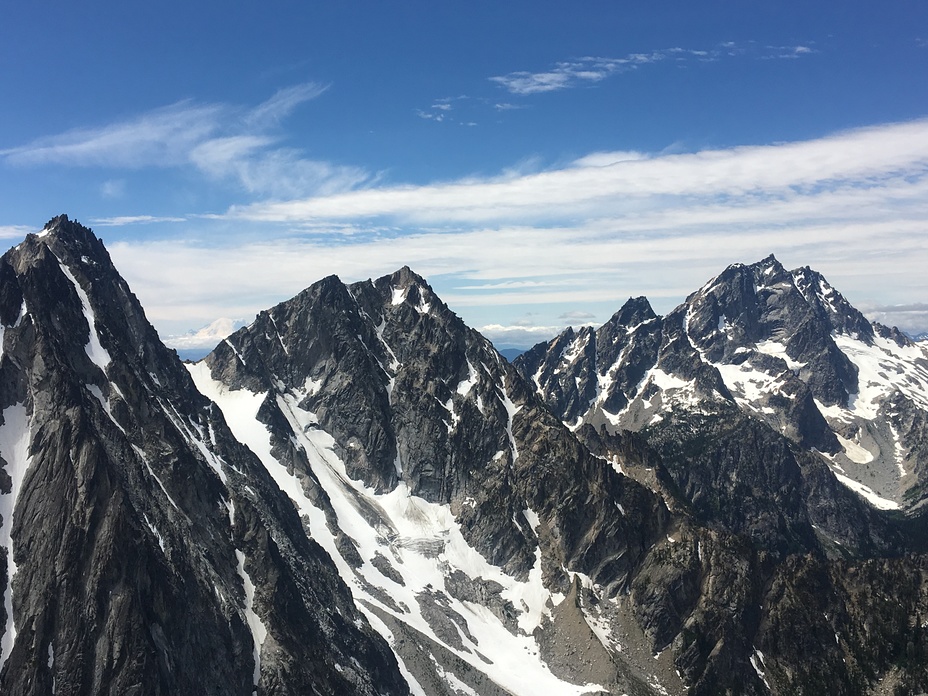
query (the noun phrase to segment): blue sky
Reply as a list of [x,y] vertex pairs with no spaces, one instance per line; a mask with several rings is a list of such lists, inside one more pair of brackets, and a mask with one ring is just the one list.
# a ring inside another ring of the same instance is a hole
[[647,294],[658,311],[667,311],[730,262],[753,262],[773,252],[788,266],[813,265],[868,315],[915,331],[928,327],[928,6],[923,2],[584,2],[414,2],[126,3],[13,3],[0,24],[0,234],[11,245],[61,211],[95,228],[164,337],[226,317],[246,319],[332,272],[351,282],[411,265],[468,322],[502,345],[531,345],[570,323],[603,322],[631,295]]

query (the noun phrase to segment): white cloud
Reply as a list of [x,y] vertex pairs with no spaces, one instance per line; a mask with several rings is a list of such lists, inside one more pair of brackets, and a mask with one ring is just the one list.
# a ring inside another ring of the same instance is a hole
[[31,232],[38,232],[38,230],[29,226],[19,225],[0,225],[0,239],[21,239]]
[[918,303],[879,306],[865,305],[858,307],[871,320],[890,326],[901,326],[913,334],[928,332],[928,303],[924,302],[916,302]]
[[758,57],[769,60],[772,59],[797,59],[803,56],[818,52],[814,49],[803,45],[797,45],[793,46],[767,46],[768,53]]
[[327,85],[310,82],[282,89],[275,93],[272,97],[249,112],[244,120],[253,127],[265,128],[275,125],[291,114],[296,107],[321,95],[328,89]]
[[816,52],[811,48],[803,45],[789,46],[758,46],[752,42],[741,44],[734,42],[727,42],[712,49],[704,50],[675,47],[646,52],[631,53],[619,58],[589,56],[559,63],[547,70],[537,71],[517,71],[488,78],[512,94],[522,96],[556,91],[597,83],[611,76],[652,64],[668,62],[682,64],[693,61],[703,63],[744,56],[752,56],[763,59],[793,59]]
[[532,346],[540,342],[547,341],[560,333],[564,330],[565,326],[538,326],[530,327],[518,325],[512,326],[507,326],[496,324],[488,324],[477,329],[492,342],[496,348],[516,347],[525,348]]
[[[192,167],[215,180],[231,181],[252,193],[281,198],[346,190],[372,179],[370,173],[358,167],[346,167],[306,158],[299,150],[283,146],[275,128],[298,106],[323,94],[328,87],[310,82],[280,90],[266,101],[252,108],[220,103],[203,105],[188,101],[161,108],[121,121],[94,128],[82,128],[39,139],[25,145],[0,151],[0,158],[15,166],[62,165],[76,167],[101,167],[124,169]],[[113,179],[103,184],[101,194],[105,197],[119,197],[126,184],[121,179]]]
[[184,162],[189,151],[198,143],[209,137],[217,130],[219,119],[224,107],[217,105],[199,105],[188,102],[180,102],[173,105],[157,109],[128,120],[99,127],[74,129],[59,135],[41,138],[23,146],[0,151],[0,155],[11,164],[27,166],[54,164],[73,166],[98,166],[134,169],[149,166],[175,166]]
[[664,312],[731,262],[752,262],[774,252],[788,268],[807,264],[821,271],[854,303],[908,304],[928,297],[924,269],[928,264],[928,119],[849,131],[811,141],[676,154],[594,153],[559,168],[520,167],[497,176],[417,186],[370,186],[366,189],[234,208],[216,220],[191,220],[200,239],[210,239],[208,224],[248,230],[249,238],[266,241],[224,247],[171,242],[119,242],[110,249],[155,322],[187,322],[172,332],[202,325],[218,316],[249,316],[290,296],[333,272],[350,281],[387,274],[406,264],[428,278],[443,299],[473,325],[517,326],[508,313],[516,307],[538,313],[532,324],[546,330],[563,325],[567,312],[584,311],[607,317],[630,296],[647,295],[657,311]]
[[104,181],[100,188],[101,197],[113,199],[120,198],[125,194],[126,183],[124,179],[109,179],[111,180]]
[[180,350],[211,350],[221,341],[246,324],[244,320],[234,320],[226,317],[222,317],[195,331],[190,331],[181,335],[166,336],[162,339],[167,346]]
[[262,203],[230,209],[230,217],[254,221],[277,222],[324,219],[392,217],[421,224],[500,221],[531,222],[609,216],[616,218],[638,217],[642,210],[653,212],[714,206],[727,210],[786,202],[806,202],[843,191],[856,196],[879,190],[890,196],[906,196],[912,188],[911,177],[923,183],[928,157],[928,120],[851,131],[812,141],[649,157],[617,153],[596,153],[563,168],[501,179],[474,179],[424,186],[401,186],[370,188],[328,196]]
[[566,312],[558,316],[558,319],[569,323],[586,324],[596,320],[596,315],[585,311],[575,310],[573,311]]
[[140,224],[163,223],[175,223],[186,222],[188,218],[182,217],[174,217],[142,215],[136,216],[124,216],[95,218],[91,218],[90,221],[93,225],[104,227],[119,227]]

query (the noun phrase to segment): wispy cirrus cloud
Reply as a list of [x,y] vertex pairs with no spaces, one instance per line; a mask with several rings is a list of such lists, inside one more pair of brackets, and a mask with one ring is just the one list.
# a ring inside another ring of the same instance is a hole
[[37,229],[22,225],[0,225],[0,239],[20,239],[29,233],[38,231]]
[[58,135],[41,138],[22,146],[0,150],[0,156],[12,165],[31,166],[52,164],[83,167],[107,167],[133,169],[151,166],[161,167],[176,166],[185,162],[188,154],[195,146],[213,136],[219,128],[225,107],[218,105],[200,105],[187,101],[153,110],[126,120],[94,128],[77,128]]
[[516,71],[501,75],[490,77],[490,81],[497,84],[513,95],[524,96],[567,89],[598,83],[614,75],[635,70],[648,65],[659,63],[671,63],[679,65],[696,62],[714,62],[735,57],[750,56],[762,59],[793,59],[815,52],[812,48],[805,46],[758,46],[752,42],[741,44],[734,42],[727,42],[707,50],[699,50],[674,47],[639,53],[630,53],[621,57],[585,57],[559,62],[546,70],[536,71]]
[[638,226],[645,215],[666,216],[696,207],[714,218],[751,217],[750,211],[761,209],[771,219],[793,212],[814,216],[820,202],[834,197],[842,206],[870,195],[910,196],[924,184],[928,162],[928,120],[844,132],[810,141],[654,156],[635,152],[594,153],[560,168],[498,178],[473,179],[423,186],[374,187],[327,196],[259,203],[230,209],[228,217],[255,221],[286,222],[320,219],[394,218],[408,223],[436,224],[508,222],[552,224],[558,220],[603,217],[624,218]]
[[[284,146],[277,126],[299,106],[318,97],[327,90],[327,86],[311,82],[283,88],[254,108],[222,103],[203,104],[187,100],[163,107],[119,121],[92,128],[79,128],[0,151],[0,159],[13,166],[30,167],[57,165],[76,167],[96,167],[124,170],[191,167],[214,180],[233,182],[251,193],[282,197],[313,193],[328,193],[353,187],[369,179],[371,174],[359,167],[344,167],[306,157],[300,150]],[[112,178],[100,192],[105,197],[117,197],[126,183]]]
[[120,227],[141,224],[164,223],[178,223],[185,222],[189,219],[184,217],[154,216],[150,215],[139,215],[135,216],[123,216],[96,218],[91,218],[90,222],[94,225],[102,227]]
[[[112,251],[155,320],[175,321],[186,314],[197,327],[218,316],[246,316],[293,294],[319,278],[334,272],[349,280],[380,276],[408,264],[428,278],[444,300],[466,317],[472,311],[487,326],[486,311],[509,312],[533,307],[541,314],[532,326],[549,328],[577,322],[577,311],[608,317],[630,296],[645,294],[663,312],[730,263],[755,261],[774,251],[787,266],[811,265],[825,273],[853,302],[872,301],[882,306],[910,302],[928,295],[923,273],[928,261],[928,125],[928,119],[847,131],[808,141],[670,154],[629,152],[593,153],[555,168],[524,167],[494,176],[416,186],[372,185],[362,189],[233,207],[214,222],[259,231],[265,241],[220,248],[187,243],[116,244]],[[518,323],[512,316],[497,316],[497,336]]]
[[328,90],[329,86],[314,82],[308,82],[291,86],[278,91],[269,99],[246,113],[244,120],[248,125],[264,128],[276,125],[288,116],[299,106],[318,97]]

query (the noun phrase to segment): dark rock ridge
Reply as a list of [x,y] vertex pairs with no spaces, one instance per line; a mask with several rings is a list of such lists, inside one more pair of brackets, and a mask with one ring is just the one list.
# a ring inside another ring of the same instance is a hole
[[0,585],[7,599],[0,615],[3,650],[0,692],[7,694],[188,694],[409,693],[391,651],[360,615],[328,556],[305,534],[293,507],[254,456],[232,437],[218,408],[199,394],[176,355],[162,345],[133,294],[114,268],[101,242],[87,229],[61,216],[0,258],[0,321],[2,325],[0,459],[4,560],[0,566]]

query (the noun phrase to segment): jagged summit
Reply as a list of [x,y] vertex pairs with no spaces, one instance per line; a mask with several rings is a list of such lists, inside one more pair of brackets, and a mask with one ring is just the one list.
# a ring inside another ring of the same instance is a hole
[[396,287],[404,288],[410,285],[416,284],[427,287],[431,291],[430,287],[425,279],[414,271],[407,265],[405,265],[393,273],[378,279],[382,282],[385,278],[389,278],[391,284]]
[[[664,418],[669,409],[697,409],[712,401],[732,403],[802,446],[831,454],[836,473],[883,506],[918,505],[923,498],[924,457],[918,427],[893,421],[888,410],[899,390],[903,413],[928,405],[928,356],[897,332],[871,323],[817,272],[807,267],[789,271],[772,255],[752,265],[731,264],[665,317],[652,320],[650,350],[642,351],[640,341],[628,339],[624,333],[639,328],[641,319],[623,316],[624,308],[598,330],[595,343],[565,334],[524,354],[515,362],[553,409],[574,428],[586,423],[598,428],[638,430]],[[632,373],[639,379],[616,381],[613,377]],[[589,375],[597,374],[595,390]],[[911,424],[913,416],[898,417]]]
[[643,296],[633,298],[630,297],[614,315],[610,319],[608,323],[624,326],[633,326],[658,318],[647,298]]

